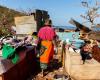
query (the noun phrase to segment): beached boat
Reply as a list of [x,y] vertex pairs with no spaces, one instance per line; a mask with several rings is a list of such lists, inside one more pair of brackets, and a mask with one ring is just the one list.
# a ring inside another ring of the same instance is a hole
[[72,80],[100,80],[100,75],[99,77],[100,71],[100,63],[93,59],[85,62],[85,64],[82,64],[82,62],[80,54],[75,52],[71,52],[67,50],[66,49],[65,58],[65,69],[68,74]]

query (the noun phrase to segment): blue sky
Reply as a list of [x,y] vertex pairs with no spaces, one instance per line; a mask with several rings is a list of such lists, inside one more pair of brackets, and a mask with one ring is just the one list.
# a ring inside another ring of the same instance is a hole
[[[85,12],[85,10],[86,9],[82,8],[81,3],[82,0],[0,0],[0,5],[3,5],[9,8],[15,9],[19,10],[18,9],[26,10],[33,9],[33,10],[38,9],[47,10],[48,12],[49,13],[54,25],[61,25],[66,26],[71,25],[67,22],[71,19],[69,18],[73,18],[79,21],[81,21],[80,16],[80,14]],[[90,1],[91,3],[91,0],[87,0]]]

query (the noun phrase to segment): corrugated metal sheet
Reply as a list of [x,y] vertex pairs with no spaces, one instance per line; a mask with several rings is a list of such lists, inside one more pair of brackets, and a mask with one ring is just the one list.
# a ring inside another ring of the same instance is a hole
[[83,25],[75,20],[73,19],[72,19],[68,22],[74,25],[81,30],[83,30],[85,32],[90,32],[92,30],[90,29],[84,25]]

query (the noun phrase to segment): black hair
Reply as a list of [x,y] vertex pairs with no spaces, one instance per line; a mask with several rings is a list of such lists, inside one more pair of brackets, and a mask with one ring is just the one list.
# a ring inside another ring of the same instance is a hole
[[44,25],[48,25],[51,26],[52,24],[52,20],[48,19],[46,19]]
[[34,32],[31,34],[37,36],[37,32]]

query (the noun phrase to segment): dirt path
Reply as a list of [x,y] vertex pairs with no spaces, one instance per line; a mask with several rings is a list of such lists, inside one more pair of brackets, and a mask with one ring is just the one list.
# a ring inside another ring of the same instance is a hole
[[58,78],[62,78],[63,76],[67,78],[67,77],[64,73],[63,67],[62,66],[62,62],[58,59],[60,59],[60,55],[56,55],[55,54],[54,59],[50,64],[48,67],[48,69],[44,72],[46,73],[44,77],[43,77],[41,72],[40,72],[35,76],[31,79],[34,80],[54,80],[54,78],[57,79]]

